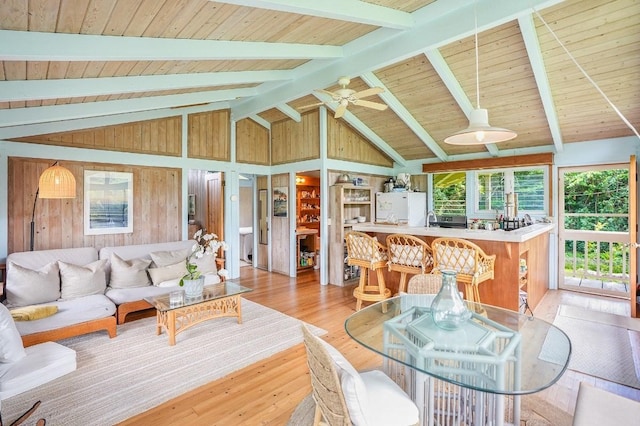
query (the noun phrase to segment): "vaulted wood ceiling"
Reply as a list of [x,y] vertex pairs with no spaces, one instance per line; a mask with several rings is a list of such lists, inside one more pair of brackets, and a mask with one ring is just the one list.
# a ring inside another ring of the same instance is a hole
[[[251,118],[266,126],[283,119],[299,119],[300,107],[329,99],[313,89],[336,90],[339,76],[351,77],[349,88],[360,91],[376,85],[386,92],[365,99],[389,105],[383,112],[351,104],[343,118],[401,165],[411,160],[433,161],[542,152],[559,152],[568,143],[634,136],[630,127],[640,128],[640,3],[636,0],[371,0],[366,2],[349,0],[9,0],[0,2],[0,136],[42,133],[42,123],[183,107],[205,109],[231,108],[233,119]],[[491,125],[516,130],[518,138],[494,145],[454,146],[443,143],[445,137],[468,126],[468,113],[477,106],[475,36],[478,28],[480,107],[488,109]]]

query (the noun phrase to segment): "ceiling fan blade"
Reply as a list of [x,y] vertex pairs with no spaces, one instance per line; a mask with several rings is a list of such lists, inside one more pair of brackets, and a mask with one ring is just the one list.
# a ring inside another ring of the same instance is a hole
[[323,93],[332,97],[332,99],[337,100],[341,99],[340,98],[340,95],[337,94],[324,89],[317,89],[314,91],[321,93]]
[[373,87],[362,91],[353,94],[352,96],[356,99],[358,99],[382,93],[386,90],[380,87]]
[[335,112],[334,118],[341,118],[344,114],[347,108],[347,105],[343,103],[344,104],[339,105]]
[[363,100],[357,100],[352,103],[355,105],[363,106],[369,108],[375,109],[380,111],[388,109],[388,105],[369,101]]
[[320,102],[312,104],[297,107],[296,109],[299,110],[307,109],[310,108],[322,105],[324,105],[324,102]]

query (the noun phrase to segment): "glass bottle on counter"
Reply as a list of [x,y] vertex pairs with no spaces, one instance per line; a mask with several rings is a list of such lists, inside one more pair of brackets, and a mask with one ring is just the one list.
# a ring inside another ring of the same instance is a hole
[[431,304],[431,312],[434,323],[439,327],[445,330],[455,330],[471,318],[472,313],[467,307],[457,287],[457,273],[453,270],[442,270],[442,285],[438,293]]

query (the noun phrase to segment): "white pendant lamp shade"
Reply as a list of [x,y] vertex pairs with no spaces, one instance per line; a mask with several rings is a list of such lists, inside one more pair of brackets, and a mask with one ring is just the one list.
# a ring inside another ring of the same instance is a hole
[[39,178],[39,198],[61,199],[66,198],[76,198],[76,182],[72,173],[67,169],[56,164],[46,169]]
[[446,138],[443,142],[453,145],[474,145],[487,144],[501,142],[513,139],[517,136],[517,133],[511,130],[491,126],[488,121],[488,113],[487,109],[482,109],[478,108],[473,110],[470,115],[468,127]]

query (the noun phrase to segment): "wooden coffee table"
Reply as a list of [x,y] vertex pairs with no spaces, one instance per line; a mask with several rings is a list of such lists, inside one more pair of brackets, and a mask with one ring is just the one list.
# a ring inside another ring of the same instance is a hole
[[163,328],[167,332],[169,339],[169,345],[173,346],[176,342],[176,335],[197,324],[211,319],[223,317],[238,317],[238,323],[242,324],[241,299],[241,294],[252,291],[252,289],[244,287],[233,281],[224,281],[224,282],[204,287],[203,296],[195,298],[189,298],[183,297],[180,303],[171,302],[169,294],[144,299],[157,309],[156,333],[160,336]]

